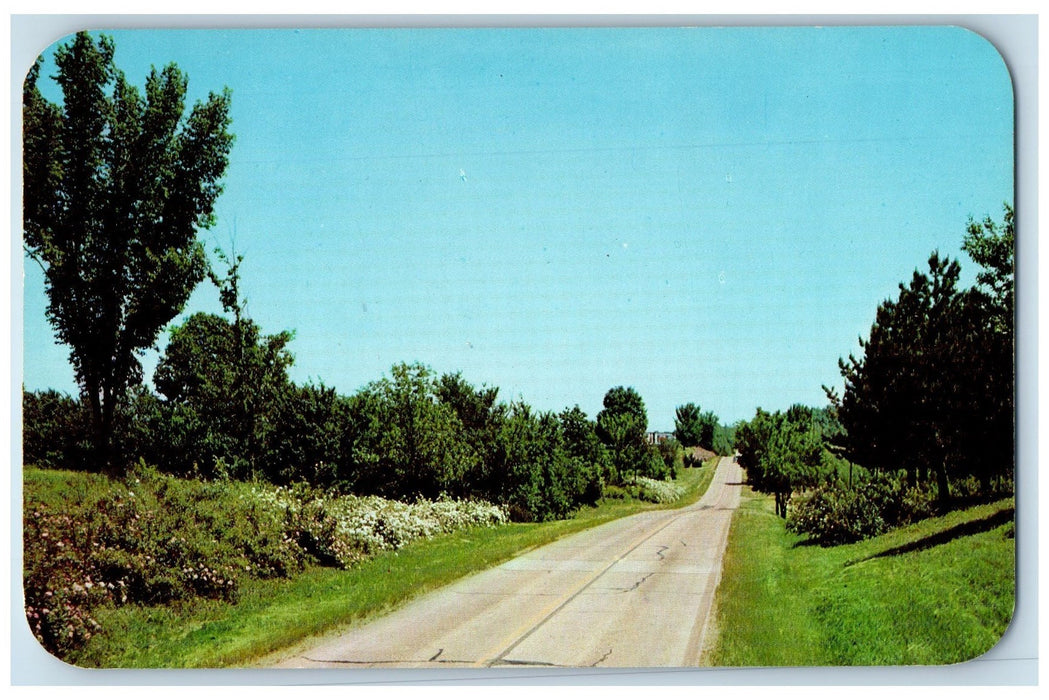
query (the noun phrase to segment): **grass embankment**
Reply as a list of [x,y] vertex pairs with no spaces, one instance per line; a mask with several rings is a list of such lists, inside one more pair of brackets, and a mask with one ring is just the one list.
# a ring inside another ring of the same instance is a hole
[[1013,612],[1015,587],[1014,499],[1009,499],[949,513],[859,543],[825,548],[804,543],[804,538],[787,533],[770,500],[745,489],[743,502],[734,517],[716,602],[718,637],[713,648],[704,656],[704,664],[723,666],[922,665],[957,663],[975,658],[993,647],[1007,628]]
[[236,603],[199,599],[152,607],[132,605],[103,609],[95,616],[103,629],[69,660],[80,666],[108,668],[204,668],[248,666],[259,663],[259,659],[319,635],[356,625],[392,610],[412,598],[564,536],[640,511],[684,506],[700,498],[712,479],[716,459],[697,469],[681,470],[677,483],[686,489],[686,496],[673,504],[656,505],[632,499],[609,499],[592,508],[582,508],[572,519],[542,523],[518,523],[470,529],[410,543],[397,551],[380,554],[347,570],[315,566],[289,579],[252,580],[243,584]]

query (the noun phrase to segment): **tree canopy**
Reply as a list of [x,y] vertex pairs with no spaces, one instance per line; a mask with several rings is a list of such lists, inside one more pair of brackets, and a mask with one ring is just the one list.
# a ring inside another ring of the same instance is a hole
[[739,425],[736,431],[736,449],[740,452],[739,463],[746,470],[748,483],[757,491],[775,495],[776,513],[785,519],[788,505],[794,490],[814,485],[818,480],[823,450],[823,439],[811,408],[795,405],[785,412],[770,413],[759,408],[751,421]]
[[614,470],[613,479],[617,480],[631,472],[636,476],[640,473],[647,470],[651,462],[651,456],[646,445],[647,415],[644,403],[639,393],[632,387],[617,386],[608,391],[603,400],[603,408],[596,417],[597,434],[610,451]]
[[197,313],[172,330],[169,344],[155,371],[154,384],[165,400],[167,428],[176,432],[183,449],[179,450],[181,459],[195,465],[202,476],[217,475],[251,477],[261,465],[256,463],[265,442],[277,423],[281,400],[290,385],[286,372],[293,359],[285,347],[292,337],[288,332],[264,337],[254,322],[242,318],[232,322],[213,314]]
[[97,462],[107,467],[114,419],[130,387],[142,379],[138,353],[154,344],[161,329],[183,308],[193,289],[206,275],[207,260],[195,233],[213,224],[213,211],[233,140],[229,127],[230,92],[213,93],[184,116],[187,78],[173,63],[148,75],[143,95],[114,64],[115,43],[104,35],[96,41],[83,31],[55,51],[56,80],[64,96],[60,105],[46,100],[38,87],[41,59],[33,66],[23,86],[23,225],[25,249],[43,268],[48,299],[47,316],[61,342],[70,347],[70,361],[93,418]]
[[718,417],[711,411],[703,412],[697,404],[691,402],[682,406],[678,406],[675,411],[675,429],[674,433],[677,440],[686,447],[699,446],[710,448],[714,446],[715,436],[719,426]]
[[1011,207],[1006,207],[1005,222],[1001,227],[988,220],[981,227],[971,222],[964,247],[984,269],[977,277],[982,288],[964,289],[959,286],[960,264],[933,252],[928,261],[928,273],[915,272],[909,285],[900,284],[898,297],[881,303],[868,339],[859,341],[864,355],[839,362],[846,385],[840,408],[847,457],[873,470],[906,469],[914,483],[934,478],[941,506],[950,499],[950,479],[975,475],[986,488],[992,477],[1012,472],[1014,387],[1012,251],[1014,244]]
[[977,275],[977,282],[989,296],[997,310],[996,319],[1000,330],[1008,334],[1012,333],[1015,308],[1014,298],[1015,258],[1015,236],[1014,209],[1008,204],[1004,204],[1003,222],[999,224],[988,216],[980,224],[970,218],[962,247],[971,259],[983,268]]

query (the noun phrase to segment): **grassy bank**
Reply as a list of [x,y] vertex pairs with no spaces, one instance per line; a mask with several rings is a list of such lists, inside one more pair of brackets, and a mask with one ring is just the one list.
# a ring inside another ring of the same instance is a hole
[[826,548],[811,546],[785,531],[783,521],[774,514],[772,500],[745,489],[743,501],[734,518],[716,603],[718,638],[703,663],[722,666],[790,666],[947,664],[973,659],[993,647],[1007,628],[1013,612],[1015,585],[1015,543],[1013,537],[1013,498],[926,520],[861,543]]
[[711,482],[715,461],[702,468],[683,470],[677,481],[688,495],[672,505],[656,505],[632,499],[609,499],[593,508],[583,508],[572,519],[543,523],[519,523],[469,529],[410,543],[395,552],[383,552],[346,570],[314,565],[288,579],[251,580],[242,584],[236,603],[198,598],[160,606],[131,605],[101,609],[95,616],[103,630],[67,660],[80,666],[110,668],[163,668],[249,666],[265,656],[300,643],[309,638],[371,619],[403,604],[411,598],[569,534],[644,510],[678,507],[694,502]]

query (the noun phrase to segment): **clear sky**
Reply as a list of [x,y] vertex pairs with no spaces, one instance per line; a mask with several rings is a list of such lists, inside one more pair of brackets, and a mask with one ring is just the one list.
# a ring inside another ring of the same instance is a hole
[[[442,373],[461,370],[465,378],[547,411],[578,404],[593,418],[613,385],[634,386],[646,401],[651,429],[672,429],[675,406],[691,401],[729,421],[750,418],[755,409],[825,404],[821,384],[841,386],[838,358],[858,351],[857,337],[868,334],[876,309],[935,250],[961,259],[966,280],[976,272],[960,248],[968,217],[1001,219],[1002,203],[1013,200],[1013,99],[1008,71],[992,45],[964,28],[910,27],[422,30],[114,31],[117,65],[139,86],[151,66],[174,61],[188,74],[193,98],[230,86],[235,142],[214,226],[202,239],[246,255],[241,276],[251,315],[266,332],[294,329],[292,379],[320,381],[349,395],[402,361],[419,361]],[[73,374],[44,317],[43,277],[33,262],[25,262],[24,386],[76,392]],[[185,312],[219,310],[216,291],[202,283]]]

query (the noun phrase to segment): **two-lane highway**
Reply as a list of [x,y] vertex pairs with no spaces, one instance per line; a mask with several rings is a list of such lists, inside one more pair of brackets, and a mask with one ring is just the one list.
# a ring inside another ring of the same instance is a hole
[[697,665],[720,572],[732,512],[739,504],[742,472],[731,458],[721,458],[708,492],[694,505],[678,510],[648,512],[617,520],[565,538],[419,598],[387,616],[336,637],[327,638],[277,664],[283,668],[357,667],[518,666],[618,667],[691,666]]

